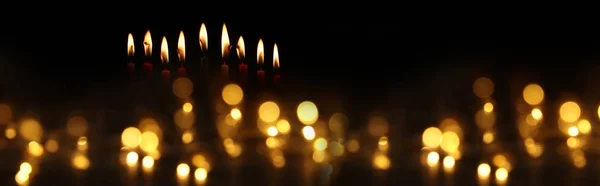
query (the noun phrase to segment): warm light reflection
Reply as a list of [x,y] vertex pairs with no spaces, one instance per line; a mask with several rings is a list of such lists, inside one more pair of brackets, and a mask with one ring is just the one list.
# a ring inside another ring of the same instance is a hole
[[152,39],[151,35],[150,30],[148,30],[145,35],[144,40],[144,48],[145,56],[147,57],[151,57],[152,55],[152,48],[153,46]]
[[141,142],[142,141],[141,134],[140,130],[134,127],[128,127],[122,132],[121,139],[123,146],[130,148],[136,148]]
[[237,47],[237,54],[239,59],[244,60],[245,58],[245,45],[244,40],[242,36],[240,36],[238,40]]
[[235,84],[232,83],[225,86],[222,91],[222,97],[225,103],[226,103],[229,105],[236,105],[243,101],[244,95],[242,88],[239,85]]
[[494,91],[494,84],[490,79],[485,77],[481,77],[476,80],[473,85],[473,90],[476,96],[480,97],[481,98],[487,98],[491,96]]
[[581,112],[580,108],[578,104],[572,101],[569,101],[562,104],[559,110],[560,117],[563,121],[570,122],[574,122],[578,120],[581,114]]
[[313,146],[314,150],[318,151],[322,151],[326,149],[328,145],[328,144],[327,140],[323,138],[319,138],[314,141]]
[[190,167],[186,164],[184,163],[182,163],[178,165],[176,169],[177,177],[180,179],[184,179],[188,177],[190,172]]
[[29,174],[27,174],[23,172],[19,171],[15,176],[15,180],[18,185],[27,185],[29,181]]
[[444,132],[442,135],[442,140],[440,146],[442,149],[443,150],[449,153],[457,152],[460,145],[460,139],[458,135],[454,132],[450,131],[451,132]]
[[357,139],[352,139],[350,140],[349,140],[346,146],[349,152],[353,152],[354,153],[358,152],[358,151],[360,148],[360,144]]
[[262,69],[262,65],[264,64],[264,45],[262,39],[263,38],[260,38],[258,43],[257,50],[257,63]]
[[228,32],[225,23],[223,23],[222,30],[221,44],[222,52],[222,57],[223,59],[227,59],[229,57],[230,43]]
[[194,177],[197,183],[203,183],[205,182],[208,175],[208,173],[206,169],[202,168],[197,168],[194,172]]
[[489,113],[491,113],[493,111],[494,107],[494,105],[492,103],[488,102],[484,104],[483,108],[484,112]]
[[491,172],[491,170],[490,166],[486,163],[482,163],[478,166],[477,171],[478,177],[481,179],[487,179],[489,176]]
[[267,101],[260,105],[258,112],[259,116],[260,119],[265,122],[273,122],[277,120],[279,118],[280,112],[279,106],[274,102],[270,101]]
[[385,136],[381,137],[378,141],[378,146],[379,150],[384,151],[388,150],[389,146],[388,142],[388,138]]
[[531,114],[532,118],[534,118],[536,120],[541,120],[543,118],[543,114],[541,110],[538,108],[534,108],[533,110],[532,108]]
[[193,109],[193,105],[191,103],[187,102],[183,104],[182,109],[185,113],[190,113]]
[[278,48],[276,43],[274,44],[273,57],[273,67],[274,69],[278,69],[280,68],[279,57]]
[[30,174],[31,173],[33,169],[30,163],[27,162],[23,162],[20,164],[20,168],[19,172],[22,172],[26,174]]
[[78,153],[74,155],[72,159],[72,163],[73,167],[80,170],[84,170],[88,169],[90,165],[90,161],[89,160],[84,154]]
[[497,181],[498,185],[501,185],[506,183],[508,177],[508,173],[507,169],[503,168],[498,168],[495,173],[496,183]]
[[290,132],[291,128],[290,124],[287,120],[283,119],[279,120],[276,124],[276,126],[279,132],[283,134],[288,134]]
[[493,133],[491,132],[485,132],[483,135],[483,141],[485,144],[489,144],[493,142],[495,137]]
[[199,33],[199,39],[200,47],[203,52],[206,52],[208,48],[208,40],[207,31],[206,27],[204,23],[202,23]]
[[578,135],[579,135],[579,129],[575,126],[571,126],[570,128],[569,126],[568,132],[569,136],[574,137]]
[[434,151],[433,151],[429,153],[428,152],[427,159],[427,165],[431,166],[429,167],[434,167],[438,165],[439,159],[440,158],[438,153]]
[[185,131],[182,135],[181,139],[183,140],[181,141],[185,144],[188,144],[192,142],[194,139],[194,137],[191,131]]
[[85,137],[80,137],[77,142],[77,149],[81,151],[86,151],[88,147],[87,138]]
[[391,163],[389,159],[385,154],[378,153],[374,155],[373,160],[373,165],[376,169],[385,170],[389,169]]
[[454,157],[450,156],[446,156],[445,158],[444,156],[443,162],[443,166],[445,171],[447,172],[452,171],[455,165],[455,161]]
[[230,115],[234,120],[239,121],[242,117],[242,115],[241,111],[237,108],[233,108],[232,110],[231,108]]
[[315,123],[318,120],[319,114],[317,107],[314,102],[308,101],[304,101],[297,106],[297,116],[300,121],[301,122],[306,125],[311,125]]
[[139,156],[138,155],[136,152],[129,152],[126,156],[126,164],[130,167],[136,166],[138,161]]
[[530,105],[537,105],[541,103],[544,99],[544,92],[541,86],[537,84],[530,84],[526,86],[523,91],[523,97],[525,101],[526,102]]
[[161,61],[163,64],[168,64],[169,62],[169,54],[167,40],[165,36],[163,36],[161,46],[161,51],[160,55]]
[[151,169],[154,165],[154,159],[150,156],[145,156],[142,160],[142,165],[144,170],[147,171]]
[[127,53],[129,57],[133,57],[135,53],[135,46],[133,36],[130,32],[128,35],[127,46]]
[[423,145],[430,148],[438,148],[442,140],[442,134],[441,130],[436,127],[429,127],[423,132],[422,139]]
[[582,119],[577,123],[577,127],[580,133],[583,134],[590,134],[591,130],[592,130],[592,126],[589,120],[583,119]]
[[151,153],[157,151],[160,143],[160,139],[158,138],[157,134],[151,131],[146,131],[141,134],[141,142],[139,146],[143,151],[147,153]]
[[272,137],[277,136],[278,132],[277,128],[274,126],[272,126],[267,129],[267,134]]
[[28,143],[28,147],[27,149],[30,155],[35,156],[33,157],[38,157],[44,154],[44,148],[38,143],[34,141],[32,141]]
[[179,62],[181,62],[185,61],[186,57],[185,37],[183,31],[180,31],[180,33],[178,41],[178,49],[177,51]]
[[313,127],[309,126],[305,126],[302,130],[303,135],[306,140],[310,140],[309,141],[314,139],[315,137],[315,131]]
[[15,129],[10,127],[7,127],[5,130],[5,136],[7,139],[11,139],[15,138],[17,133]]

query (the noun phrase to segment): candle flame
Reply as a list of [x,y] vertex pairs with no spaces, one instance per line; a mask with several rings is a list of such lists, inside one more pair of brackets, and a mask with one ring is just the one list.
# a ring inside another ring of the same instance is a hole
[[237,48],[237,54],[239,58],[239,59],[244,60],[245,58],[245,45],[244,40],[242,36],[241,35],[238,41]]
[[145,35],[144,40],[144,46],[145,56],[148,57],[152,56],[152,40],[150,30],[148,30]]
[[261,65],[264,63],[264,45],[262,39],[263,38],[260,38],[258,43],[257,50],[257,62],[260,66]]
[[199,39],[201,50],[204,52],[206,52],[208,48],[208,40],[207,31],[206,27],[204,23],[202,23],[199,34]]
[[185,61],[186,55],[185,43],[185,39],[183,31],[181,31],[179,36],[178,45],[178,53],[179,61],[181,62]]
[[222,32],[221,44],[222,48],[222,58],[225,59],[229,56],[229,52],[230,44],[228,33],[225,22],[223,25]]
[[133,37],[131,33],[129,33],[128,37],[127,46],[127,50],[128,56],[133,57],[135,52],[134,42]]
[[160,53],[161,61],[164,65],[165,64],[169,63],[168,46],[167,41],[165,36],[163,36],[161,47],[161,55]]
[[280,65],[279,59],[278,48],[277,44],[274,45],[273,54],[273,68],[278,69],[279,69]]

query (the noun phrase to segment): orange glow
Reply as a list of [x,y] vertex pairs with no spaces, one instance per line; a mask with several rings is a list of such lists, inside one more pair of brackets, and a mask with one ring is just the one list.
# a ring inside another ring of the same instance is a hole
[[131,33],[129,33],[128,37],[127,46],[127,50],[128,56],[132,57],[133,55],[134,57],[135,50],[133,37]]
[[273,56],[273,68],[275,69],[279,69],[280,65],[279,60],[278,48],[277,44],[274,45]]
[[240,36],[238,41],[237,48],[237,54],[239,59],[244,60],[245,58],[245,45],[244,40],[242,36]]
[[204,23],[202,23],[199,34],[199,37],[200,47],[203,52],[206,52],[208,48],[208,40],[207,31],[206,27]]
[[144,48],[145,56],[148,57],[152,56],[152,48],[153,44],[152,43],[152,39],[151,35],[150,30],[148,30],[145,35],[144,40]]
[[262,39],[263,38],[260,38],[258,43],[257,50],[257,64],[262,65],[264,64],[264,45]]
[[181,62],[185,61],[186,55],[185,43],[185,39],[183,31],[181,31],[179,36],[178,45],[178,53],[179,61]]
[[222,32],[221,42],[222,50],[222,58],[225,59],[229,56],[229,52],[230,44],[228,33],[225,22],[223,25]]
[[163,36],[161,47],[161,54],[160,52],[161,61],[163,64],[167,64],[169,63],[168,46],[167,42],[166,37]]

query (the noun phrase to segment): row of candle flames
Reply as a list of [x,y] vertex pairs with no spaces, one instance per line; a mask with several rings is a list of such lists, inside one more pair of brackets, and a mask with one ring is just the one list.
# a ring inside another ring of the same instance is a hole
[[[347,126],[348,118],[342,113],[333,114],[329,121],[329,129],[334,135],[328,137],[326,124],[318,121],[319,112],[315,104],[309,100],[298,104],[296,112],[298,120],[305,126],[300,130],[306,140],[313,147],[312,159],[318,163],[326,162],[328,157],[341,157],[345,150],[356,153],[361,146],[355,137],[347,141],[343,140],[345,126]],[[456,162],[461,158],[461,141],[463,134],[459,122],[451,118],[446,118],[436,127],[431,127],[424,130],[422,137],[424,163],[437,171],[442,151],[446,156],[441,160],[445,173],[452,173]],[[124,164],[137,171],[140,149],[144,156],[141,162],[144,172],[151,172],[155,161],[160,158],[160,142],[162,132],[156,120],[149,118],[141,119],[138,127],[129,127],[124,130],[121,137]],[[521,114],[517,122],[519,132],[523,138],[525,148],[532,158],[539,158],[544,151],[541,143],[536,142],[538,130],[543,120],[542,104],[544,99],[544,91],[539,84],[528,84],[523,91],[523,98],[518,105],[517,111]],[[587,165],[583,150],[591,132],[592,126],[589,120],[581,118],[581,109],[575,101],[566,101],[559,108],[558,128],[568,136],[566,144],[571,150],[571,157],[575,166],[581,168]],[[257,123],[258,129],[266,135],[265,143],[268,148],[273,165],[279,168],[285,166],[285,159],[282,152],[286,139],[292,128],[290,121],[280,118],[280,110],[278,104],[272,101],[268,101],[261,104],[258,110],[259,119]],[[228,84],[222,90],[222,101],[231,108],[219,111],[221,120],[216,124],[226,152],[233,158],[238,157],[242,152],[242,147],[236,140],[239,123],[242,117],[242,112],[239,107],[243,100],[244,94],[242,88],[236,84]],[[29,118],[21,120],[18,131],[22,138],[29,141],[27,151],[31,158],[21,164],[15,179],[18,184],[26,184],[35,168],[35,164],[44,153],[44,147],[40,144],[43,134],[43,129],[37,120]],[[482,109],[475,114],[475,122],[482,132],[482,141],[486,144],[494,143],[495,134],[494,129],[495,115],[492,95],[494,83],[488,78],[478,78],[473,85],[473,91],[484,103]],[[373,166],[378,169],[385,170],[390,168],[391,162],[387,155],[389,147],[387,135],[387,122],[382,118],[372,118],[368,125],[368,132],[373,136],[378,136],[378,147],[373,156]],[[77,141],[77,147],[72,159],[74,168],[82,170],[89,168],[90,163],[86,155],[87,141],[85,134],[88,125],[84,117],[76,116],[68,120],[67,132],[73,136],[80,136]],[[185,102],[175,115],[175,122],[182,131],[181,139],[184,144],[193,143],[193,103]],[[498,184],[505,184],[512,167],[507,154],[497,153],[492,158],[492,165],[496,167],[495,178]],[[199,153],[192,156],[191,163],[195,167],[194,178],[198,184],[204,184],[212,167],[205,155]],[[493,168],[486,162],[482,162],[477,169],[479,180],[487,182]],[[190,166],[183,162],[177,166],[177,175],[180,180],[186,180],[190,173]],[[58,152],[59,143],[55,138],[49,137],[45,144],[46,152]],[[0,104],[0,119],[5,120],[11,118],[10,107],[5,104]],[[15,126],[9,125],[4,132],[7,139],[13,139],[18,135]],[[174,94],[180,88],[173,86]],[[178,94],[181,97],[190,96]],[[600,107],[598,113],[600,118]]]

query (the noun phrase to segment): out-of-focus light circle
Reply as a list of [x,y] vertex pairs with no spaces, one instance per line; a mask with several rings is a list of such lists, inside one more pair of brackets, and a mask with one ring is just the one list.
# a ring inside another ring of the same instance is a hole
[[525,101],[526,102],[530,105],[537,105],[541,103],[544,99],[544,92],[541,86],[537,84],[530,84],[526,86],[523,91],[523,97]]
[[31,164],[30,164],[27,162],[22,162],[24,163],[21,163],[19,172],[20,171],[21,171],[26,174],[30,174],[32,172],[32,168]]
[[70,135],[76,137],[85,136],[87,131],[88,122],[87,121],[84,117],[80,116],[73,116],[72,118],[71,116],[67,122],[67,131],[69,134]]
[[191,103],[187,102],[183,104],[182,109],[185,113],[188,113],[192,111],[193,109],[193,105]]
[[453,168],[455,164],[455,159],[451,156],[446,156],[443,160],[443,164],[444,168],[449,169],[449,168]]
[[347,146],[348,151],[350,152],[357,153],[360,148],[360,144],[357,139],[352,139],[348,141]]
[[326,149],[328,145],[328,143],[326,139],[322,138],[318,138],[317,141],[316,139],[313,145],[314,149],[318,151],[322,151]]
[[508,173],[507,169],[503,168],[498,168],[495,173],[495,177],[497,181],[499,181],[501,183],[506,181],[508,177]]
[[390,168],[391,163],[388,157],[384,154],[378,153],[379,154],[375,154],[373,158],[373,166],[377,169],[382,170],[386,170]]
[[180,177],[184,177],[188,176],[190,172],[190,168],[187,164],[183,163],[182,163],[178,165],[176,169],[177,175]]
[[494,105],[492,103],[488,102],[484,104],[483,108],[486,113],[491,113],[494,109]]
[[259,110],[259,118],[264,121],[267,122],[273,122],[277,120],[279,118],[280,112],[279,106],[274,102],[270,101],[267,101],[260,105]]
[[139,129],[138,129],[134,127],[127,127],[123,132],[121,136],[121,141],[123,145],[124,146],[130,148],[135,148],[139,146],[142,141],[142,135]]
[[440,145],[442,149],[443,150],[449,153],[453,153],[457,151],[460,145],[460,139],[458,135],[454,132],[450,131],[448,132],[444,132],[442,135],[442,140],[440,144]]
[[191,80],[187,78],[183,77],[179,77],[181,78],[177,78],[173,83],[173,93],[179,98],[186,98],[190,96],[193,91],[193,84]]
[[241,119],[242,115],[241,111],[237,108],[233,108],[232,110],[231,108],[230,114],[233,119],[237,121]]
[[569,136],[574,137],[578,135],[579,135],[579,129],[575,126],[571,126],[570,128],[569,126],[568,132]]
[[143,168],[149,169],[147,168],[152,168],[154,164],[154,160],[153,158],[149,156],[145,156],[142,160],[142,164]]
[[384,117],[380,116],[374,116],[369,119],[367,129],[369,134],[375,137],[379,137],[384,136],[386,135],[389,129],[389,124],[387,120]]
[[7,139],[11,139],[15,138],[17,133],[15,129],[13,128],[6,128],[5,131],[5,135]]
[[89,160],[84,154],[78,153],[74,155],[72,159],[72,164],[74,168],[81,170],[85,170],[89,168],[90,164]]
[[480,97],[481,98],[489,98],[492,94],[494,91],[494,84],[490,79],[485,77],[481,77],[476,80],[473,85],[473,90],[476,96]]
[[305,126],[302,130],[303,135],[306,140],[310,140],[309,141],[314,139],[315,137],[315,131],[313,127],[309,126]]
[[139,157],[137,153],[135,152],[129,152],[126,156],[126,164],[129,166],[135,166],[137,164]]
[[304,101],[299,104],[297,108],[297,116],[300,122],[306,125],[311,125],[315,123],[318,119],[319,113],[317,107],[313,102],[309,101]]
[[436,127],[429,127],[423,132],[422,139],[424,146],[431,148],[438,148],[442,140],[442,134],[441,130]]
[[222,97],[225,103],[226,103],[229,105],[236,105],[243,101],[244,94],[242,89],[239,85],[235,84],[229,84],[225,86],[222,91]]
[[274,126],[272,126],[268,128],[267,133],[268,135],[272,137],[277,136],[278,132],[277,128]]
[[478,176],[481,178],[485,178],[489,177],[490,173],[491,173],[491,169],[489,165],[487,163],[483,163],[479,165],[477,169]]
[[10,106],[6,104],[0,104],[0,125],[4,124],[12,120],[13,114],[13,112]]
[[428,165],[433,167],[434,166],[438,164],[439,158],[439,154],[437,152],[433,151],[433,152],[428,153],[427,158],[427,163]]
[[493,142],[495,137],[493,133],[491,132],[485,132],[483,135],[483,141],[485,144],[489,144]]
[[41,125],[37,120],[33,119],[23,119],[21,123],[19,128],[19,132],[21,136],[27,140],[32,141],[40,141],[43,136],[44,131]]
[[39,157],[39,156],[43,155],[44,152],[44,148],[38,143],[34,141],[30,141],[28,145],[28,150],[29,154],[35,157]]
[[589,120],[583,119],[578,122],[577,127],[582,134],[589,134],[591,132],[592,128],[591,123],[590,124]]
[[46,141],[45,146],[46,150],[49,152],[53,153],[58,151],[59,147],[59,145],[57,141],[53,139],[50,139]]
[[569,101],[562,104],[559,110],[560,118],[565,121],[568,122],[574,122],[578,120],[581,114],[581,112],[580,108],[578,104],[572,101]]
[[202,182],[206,180],[208,173],[206,169],[202,168],[197,168],[194,172],[194,176],[197,181],[201,181]]
[[193,132],[187,131],[183,133],[181,138],[183,143],[186,144],[187,144],[191,143],[194,139],[194,135],[191,133]]
[[283,134],[288,134],[290,132],[291,128],[290,124],[287,120],[283,119],[279,120],[276,124],[276,126],[279,132]]
[[341,113],[334,113],[330,118],[329,122],[328,122],[330,130],[335,133],[343,133],[345,129],[348,125],[349,121],[348,117],[345,114]]
[[534,108],[533,110],[532,108],[531,115],[535,120],[541,120],[543,118],[543,114],[541,110],[538,108]]

